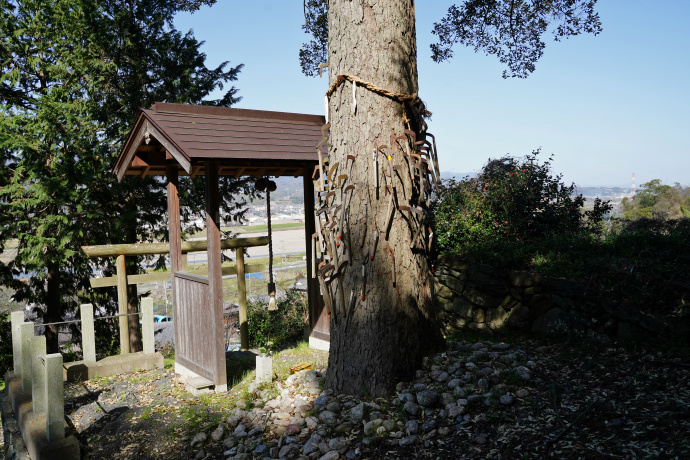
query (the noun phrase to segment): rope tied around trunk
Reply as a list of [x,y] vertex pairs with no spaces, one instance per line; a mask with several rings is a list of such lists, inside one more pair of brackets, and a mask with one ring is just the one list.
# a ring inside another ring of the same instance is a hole
[[425,105],[417,93],[410,94],[396,93],[378,86],[370,82],[366,82],[355,76],[348,74],[340,74],[336,79],[326,93],[326,97],[330,98],[340,84],[347,80],[365,88],[375,93],[396,101],[403,105],[403,122],[409,127],[410,119],[407,114],[407,108],[412,107],[419,106],[420,110],[420,114],[424,117],[429,117],[433,114],[426,109]]

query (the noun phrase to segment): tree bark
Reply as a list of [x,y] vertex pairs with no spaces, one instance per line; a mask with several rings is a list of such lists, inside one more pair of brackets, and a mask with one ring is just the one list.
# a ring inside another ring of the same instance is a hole
[[[339,268],[336,277],[331,277],[329,292],[333,302],[330,351],[327,386],[339,393],[381,395],[389,393],[399,381],[411,379],[421,364],[423,356],[443,343],[441,332],[435,321],[431,299],[432,284],[427,249],[417,243],[421,235],[415,230],[421,226],[425,236],[428,229],[425,222],[398,209],[418,202],[419,187],[410,176],[411,158],[392,151],[392,135],[401,137],[408,126],[420,140],[424,135],[420,128],[423,124],[416,107],[403,111],[403,104],[359,85],[356,89],[356,110],[352,113],[353,94],[351,81],[346,81],[338,86],[329,99],[330,143],[328,168],[339,164],[336,175],[348,174],[347,185],[355,185],[350,199],[338,186],[332,207],[344,206],[346,219],[338,219],[340,238],[333,246]],[[349,74],[391,92],[412,95],[418,91],[414,0],[332,0],[329,4],[329,79],[331,85],[341,74]],[[374,149],[385,145],[390,148],[380,151],[374,161]],[[391,205],[391,194],[398,200]]]

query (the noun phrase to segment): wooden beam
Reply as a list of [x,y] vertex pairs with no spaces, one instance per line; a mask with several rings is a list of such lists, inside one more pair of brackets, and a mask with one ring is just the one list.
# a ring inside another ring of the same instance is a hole
[[[158,272],[156,273],[134,275],[129,275],[126,280],[127,284],[139,284],[149,282],[171,281],[171,272]],[[92,278],[89,280],[92,288],[110,287],[118,285],[118,276],[109,276],[111,277]]]
[[149,123],[146,119],[143,123],[139,124],[142,116],[140,114],[140,118],[137,122],[139,129],[132,141],[128,146],[126,153],[119,158],[122,159],[122,167],[118,169],[120,162],[119,160],[116,166],[115,172],[119,183],[121,182],[124,175],[129,166],[134,160],[137,149],[144,139],[144,134]]
[[[166,271],[164,272],[157,272],[127,276],[127,284],[139,284],[151,282],[162,282],[171,280],[171,272]],[[111,276],[109,277],[93,278],[89,279],[91,288],[113,287],[118,285],[118,276]],[[246,264],[244,267],[244,273],[263,273],[266,269],[266,264]],[[222,276],[231,276],[237,274],[237,267],[233,266],[229,267],[222,267]],[[200,269],[193,272],[202,276],[207,276],[209,269]]]
[[166,138],[143,114],[135,126],[136,133],[132,139],[132,142],[127,144],[127,152],[120,157],[114,171],[117,175],[118,181],[121,181],[128,167],[120,167],[120,165],[125,165],[129,166],[138,150],[139,146],[146,142],[146,139],[154,138],[166,149],[168,154],[176,160],[182,167],[185,171],[190,172],[190,160],[171,143]]
[[163,133],[158,130],[153,124],[147,122],[147,126],[146,128],[151,136],[158,140],[166,150],[166,159],[169,155],[180,164],[187,173],[191,173],[191,165],[190,161],[186,156],[170,143]]
[[140,157],[137,155],[135,155],[132,160],[130,164],[130,165],[135,167],[140,166],[150,166],[149,164]]
[[239,167],[236,172],[234,176],[236,178],[240,177],[242,174],[246,169],[246,167]]
[[[146,243],[82,246],[82,249],[89,258],[102,257],[115,257],[119,255],[152,255],[169,253],[170,249],[169,243],[163,242],[159,243]],[[262,236],[258,237],[240,238],[221,240],[221,250],[234,249],[242,247],[249,247],[264,246],[268,244],[268,236]],[[207,242],[202,240],[200,241],[183,241],[181,244],[181,252],[184,254],[190,252],[199,252],[207,250]]]

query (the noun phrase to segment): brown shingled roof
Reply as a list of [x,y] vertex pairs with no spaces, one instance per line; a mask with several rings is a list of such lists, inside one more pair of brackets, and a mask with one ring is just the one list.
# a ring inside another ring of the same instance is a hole
[[322,139],[322,128],[325,123],[324,116],[204,106],[163,103],[155,103],[151,109],[143,109],[121,152],[113,172],[121,179],[125,175],[165,175],[165,170],[171,159],[177,160],[180,174],[204,175],[203,162],[210,160],[219,162],[221,175],[273,175],[299,175],[310,174],[318,160],[316,146]]

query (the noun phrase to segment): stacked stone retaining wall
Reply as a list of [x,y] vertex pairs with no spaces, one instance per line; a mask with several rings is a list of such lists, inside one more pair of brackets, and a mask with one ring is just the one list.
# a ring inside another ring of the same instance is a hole
[[619,306],[615,301],[602,299],[596,293],[588,291],[588,286],[573,280],[548,277],[540,274],[518,271],[500,270],[488,265],[464,261],[442,255],[435,271],[437,282],[435,299],[446,335],[463,330],[476,330],[491,333],[531,331],[545,335],[571,334],[603,339],[634,340],[642,334],[648,337],[659,337],[669,334],[687,333],[687,325],[671,324],[667,318],[655,317],[632,309]]

